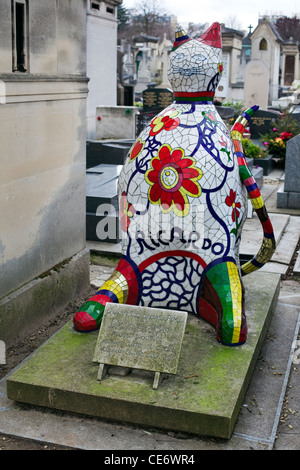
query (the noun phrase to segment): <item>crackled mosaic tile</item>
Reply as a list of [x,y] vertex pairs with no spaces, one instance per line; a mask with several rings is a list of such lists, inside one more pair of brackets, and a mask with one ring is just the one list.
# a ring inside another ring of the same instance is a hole
[[[223,70],[220,24],[214,23],[198,40],[192,39],[178,26],[170,58],[168,73],[174,96],[174,102],[151,120],[131,147],[119,178],[120,215],[120,225],[122,233],[122,257],[115,272],[100,288],[92,298],[83,305],[74,317],[74,327],[81,331],[87,331],[99,328],[106,302],[116,302],[155,307],[184,310],[206,319],[215,326],[218,341],[229,346],[246,342],[247,328],[244,306],[242,276],[258,269],[269,260],[275,249],[275,241],[272,226],[258,188],[244,157],[241,140],[244,129],[257,107],[245,111],[229,132],[219,115],[213,103],[214,94]],[[243,266],[239,267],[239,246],[242,228],[246,217],[248,197],[261,220],[264,236],[263,243],[257,255]]]

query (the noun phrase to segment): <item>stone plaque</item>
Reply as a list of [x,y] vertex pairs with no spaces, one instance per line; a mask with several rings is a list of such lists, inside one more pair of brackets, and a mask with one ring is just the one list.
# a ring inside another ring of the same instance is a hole
[[169,106],[173,101],[173,92],[168,89],[151,88],[143,91],[143,111],[147,112],[155,110],[162,110]]
[[255,139],[259,139],[261,134],[264,134],[269,132],[276,126],[280,113],[276,111],[267,111],[258,109],[254,115],[251,119],[250,124],[251,138]]
[[102,380],[106,372],[104,368],[108,365],[126,367],[155,372],[153,388],[158,388],[160,373],[176,374],[187,320],[187,312],[176,311],[120,304],[109,303],[106,304],[94,354],[94,362],[100,363],[98,380]]

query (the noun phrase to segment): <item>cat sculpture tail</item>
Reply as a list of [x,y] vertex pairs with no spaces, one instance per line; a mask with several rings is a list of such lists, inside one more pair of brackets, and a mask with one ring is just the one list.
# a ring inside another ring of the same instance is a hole
[[237,118],[231,130],[231,134],[238,162],[240,177],[247,190],[250,201],[261,223],[263,231],[263,240],[260,248],[257,254],[248,262],[241,266],[241,274],[244,276],[259,269],[271,259],[276,247],[276,243],[273,228],[266,209],[262,196],[250,169],[247,164],[247,162],[243,151],[242,140],[243,133],[255,111],[257,111],[259,107],[255,105],[244,112]]

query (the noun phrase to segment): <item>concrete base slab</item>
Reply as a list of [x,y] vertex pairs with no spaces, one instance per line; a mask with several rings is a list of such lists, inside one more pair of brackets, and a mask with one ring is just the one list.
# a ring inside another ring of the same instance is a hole
[[297,256],[293,271],[294,275],[295,275],[299,276],[300,274],[300,251]]
[[283,184],[279,189],[277,193],[277,208],[283,208],[300,209],[300,192],[286,191],[285,192],[284,186],[285,188],[285,184]]
[[157,390],[152,390],[153,374],[140,371],[134,371],[125,377],[113,375],[109,376],[99,384],[97,380],[98,364],[92,363],[98,332],[83,334],[74,331],[72,324],[68,324],[46,343],[7,378],[7,395],[10,400],[117,421],[123,421],[140,425],[201,435],[229,438],[231,435],[273,312],[278,296],[280,275],[260,272],[245,276],[246,308],[249,330],[247,344],[232,349],[216,342],[214,329],[205,322],[189,316],[177,374],[164,377]]
[[276,250],[272,258],[272,261],[288,265],[290,263],[299,240],[300,228],[300,217],[294,216],[290,216],[289,222],[285,229],[285,230],[280,240],[278,240]]
[[286,275],[288,271],[289,265],[277,263],[271,261],[267,263],[260,269],[261,272],[265,272],[276,273],[280,274],[282,277]]

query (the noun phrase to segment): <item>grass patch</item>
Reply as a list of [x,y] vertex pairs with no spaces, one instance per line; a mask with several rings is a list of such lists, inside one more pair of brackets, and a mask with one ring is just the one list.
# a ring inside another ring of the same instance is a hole
[[90,255],[90,263],[95,265],[110,266],[115,266],[119,263],[120,255],[113,255],[109,256],[91,252]]

